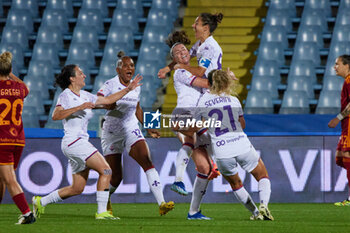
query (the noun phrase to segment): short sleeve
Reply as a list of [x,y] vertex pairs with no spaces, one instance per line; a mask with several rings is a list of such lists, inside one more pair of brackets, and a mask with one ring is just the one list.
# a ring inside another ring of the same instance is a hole
[[210,66],[211,62],[215,55],[214,47],[210,45],[204,45],[203,49],[202,47],[200,53],[201,53],[201,57],[199,59],[199,66],[203,67],[207,69]]
[[186,85],[191,86],[196,77],[196,76],[193,75],[189,72],[183,69],[176,71],[174,78],[176,82],[177,81]]
[[111,94],[112,94],[112,82],[109,80],[105,82],[103,86],[99,89],[98,94],[102,95],[103,96],[107,96]]
[[56,105],[57,106],[55,107],[60,106],[64,109],[68,109],[70,108],[68,96],[66,93],[67,92],[63,92],[59,95],[58,100]]

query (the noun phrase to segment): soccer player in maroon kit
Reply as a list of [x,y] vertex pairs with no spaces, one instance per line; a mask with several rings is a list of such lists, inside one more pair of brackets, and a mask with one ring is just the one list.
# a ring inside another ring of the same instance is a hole
[[[336,164],[342,167],[347,170],[347,175],[349,190],[350,191],[350,140],[349,142],[350,134],[350,127],[349,123],[350,119],[349,115],[350,113],[349,109],[350,109],[350,55],[340,55],[336,60],[334,68],[337,74],[345,79],[342,89],[341,94],[341,113],[340,113],[328,123],[329,128],[333,128],[337,126],[340,121],[341,125],[342,132],[338,144],[336,151]],[[341,202],[333,203],[337,206],[350,206],[350,193],[347,199]]]
[[0,176],[3,189],[5,184],[14,202],[22,213],[17,224],[30,224],[35,222],[35,218],[29,207],[24,195],[23,191],[16,178],[15,169],[17,168],[25,143],[25,139],[22,118],[23,100],[28,95],[29,91],[26,85],[18,78],[12,74],[12,54],[9,52],[5,52],[0,55]]

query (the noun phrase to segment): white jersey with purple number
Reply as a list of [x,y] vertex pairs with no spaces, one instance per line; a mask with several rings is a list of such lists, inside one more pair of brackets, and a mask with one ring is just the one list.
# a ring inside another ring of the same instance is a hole
[[[139,101],[140,87],[137,87],[135,90],[131,91],[119,100],[116,102],[116,106],[114,110],[107,110],[105,117],[105,121],[103,125],[103,129],[111,132],[120,133],[120,129],[121,130],[129,126],[133,126],[139,124],[135,114],[137,105]],[[117,74],[115,77],[105,82],[98,92],[100,94],[104,96],[108,96],[112,94],[120,91],[126,87],[126,86],[121,83]]]
[[[62,120],[65,135],[64,135],[63,139],[68,139],[68,140],[77,138],[81,138],[88,139],[89,137],[87,131],[88,121],[92,118],[93,114],[91,109],[85,109],[76,112],[66,118]],[[59,96],[56,106],[60,106],[64,109],[68,109],[76,107],[86,102],[90,102],[95,103],[97,99],[97,96],[83,90],[80,91],[80,95],[78,95],[73,92],[67,87]]]
[[216,69],[222,69],[222,57],[223,53],[221,48],[217,42],[213,37],[214,36],[209,36],[201,45],[199,40],[192,47],[190,51],[191,58],[192,57],[197,57],[197,61],[199,66],[206,68],[205,75],[206,78],[208,74],[211,70]]
[[238,122],[239,117],[244,115],[239,101],[236,97],[229,95],[224,95],[220,96],[205,92],[199,99],[195,115],[197,119],[211,119],[217,121],[221,121],[221,127],[208,127],[208,131],[211,137],[213,153],[217,158],[227,158],[247,153],[251,148],[251,144],[247,136],[243,131],[239,121]]
[[173,77],[174,79],[174,87],[176,91],[177,95],[177,104],[176,108],[180,108],[195,107],[200,96],[201,92],[201,88],[195,87],[192,86],[193,82],[196,78],[196,77],[186,70],[182,69],[177,69],[179,70],[176,70]]

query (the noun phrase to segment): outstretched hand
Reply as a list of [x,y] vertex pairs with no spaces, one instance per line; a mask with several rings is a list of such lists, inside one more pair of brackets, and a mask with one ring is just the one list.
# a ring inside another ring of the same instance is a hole
[[133,81],[131,81],[127,88],[131,91],[138,87],[139,86],[140,86],[143,84],[139,82],[143,79],[142,75],[138,74],[137,74]]
[[158,78],[163,79],[167,78],[166,77],[166,75],[169,71],[169,68],[167,67],[165,67],[161,69],[158,71]]
[[227,71],[227,73],[233,80],[238,81],[238,79],[235,75],[233,71],[232,72],[228,66],[226,73]]

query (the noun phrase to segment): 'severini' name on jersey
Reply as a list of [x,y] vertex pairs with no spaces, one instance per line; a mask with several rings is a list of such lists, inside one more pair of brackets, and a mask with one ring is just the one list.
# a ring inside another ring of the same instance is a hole
[[205,106],[208,107],[215,105],[219,103],[222,103],[231,102],[231,99],[227,97],[216,97],[218,98],[211,99],[205,102]]

